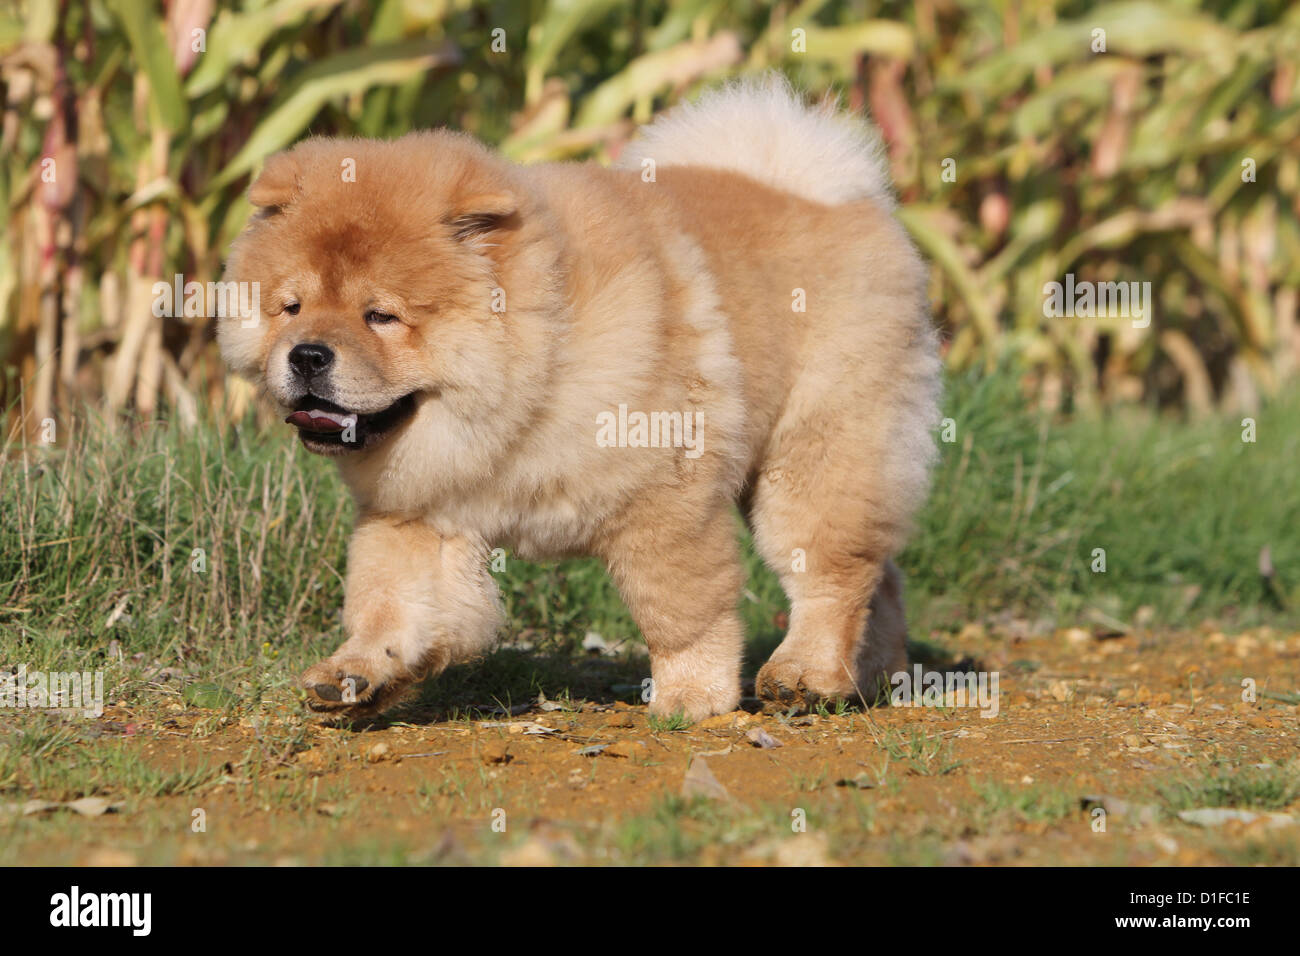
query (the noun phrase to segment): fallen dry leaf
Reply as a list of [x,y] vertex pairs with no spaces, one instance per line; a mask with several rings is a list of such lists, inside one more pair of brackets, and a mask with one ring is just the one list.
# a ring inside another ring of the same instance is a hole
[[753,745],[762,749],[770,749],[782,747],[784,745],[761,727],[750,728],[745,735],[747,740]]
[[713,774],[703,757],[696,756],[692,760],[683,781],[682,796],[689,797],[701,796],[709,799],[730,800],[731,796]]

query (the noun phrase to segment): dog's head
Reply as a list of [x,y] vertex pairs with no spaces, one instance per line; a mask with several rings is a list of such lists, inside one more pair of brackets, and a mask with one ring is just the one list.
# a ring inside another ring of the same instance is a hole
[[274,401],[309,450],[330,455],[362,455],[395,442],[421,417],[428,428],[454,433],[489,416],[520,418],[506,408],[541,357],[542,333],[528,325],[533,308],[507,308],[507,289],[526,298],[545,283],[546,264],[528,237],[546,227],[534,221],[541,216],[511,168],[467,136],[442,131],[413,134],[391,142],[315,139],[271,158],[248,192],[255,216],[231,249],[224,281],[251,288],[252,313],[220,315],[217,335],[225,362]]

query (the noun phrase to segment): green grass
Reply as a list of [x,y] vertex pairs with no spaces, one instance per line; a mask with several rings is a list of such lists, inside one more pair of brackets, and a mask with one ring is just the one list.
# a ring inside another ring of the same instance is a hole
[[670,715],[660,716],[651,714],[648,718],[648,728],[655,733],[662,733],[686,730],[691,726],[691,722],[684,712],[678,711]]
[[[340,618],[345,547],[354,507],[331,463],[303,453],[282,429],[200,427],[187,433],[168,423],[111,426],[85,412],[61,430],[61,444],[0,455],[0,497],[7,505],[0,525],[0,665],[57,670],[105,668],[109,697],[120,700],[148,687],[178,688],[183,681],[200,681],[251,702],[289,686],[297,669],[331,651],[343,639]],[[908,577],[909,612],[917,639],[999,613],[1065,624],[1143,617],[1155,625],[1187,625],[1214,615],[1229,625],[1267,622],[1294,625],[1300,600],[1300,538],[1286,531],[1300,525],[1300,498],[1293,494],[1295,461],[1300,460],[1300,393],[1293,393],[1258,413],[1258,442],[1242,443],[1240,421],[1215,418],[1189,425],[1129,408],[1095,419],[1060,420],[1026,409],[1009,376],[950,381],[944,412],[956,421],[956,442],[943,443],[932,496],[900,561]],[[589,696],[648,677],[643,656],[620,660],[582,654],[581,638],[594,629],[610,644],[639,645],[638,632],[603,569],[591,559],[536,566],[508,556],[500,581],[512,635],[527,635],[534,651],[501,650],[482,665],[454,669],[427,688],[424,704],[444,711],[547,697]],[[745,544],[750,580],[740,604],[750,638],[750,673],[780,638],[785,603],[778,584]],[[1259,552],[1268,545],[1277,574],[1271,582],[1259,575]],[[1090,570],[1094,547],[1106,549],[1106,573]],[[182,672],[160,679],[164,665]]]
[[914,773],[924,776],[943,776],[959,768],[962,764],[953,757],[951,741],[938,734],[928,735],[918,727],[891,728],[876,736],[876,741],[892,761],[896,761],[904,765]]
[[1054,822],[1079,813],[1078,798],[1066,789],[1054,789],[1042,786],[1013,787],[991,780],[977,782],[972,785],[980,801],[974,814],[980,830],[986,830],[1000,822],[1010,820],[1022,822]]
[[745,848],[764,836],[780,836],[790,833],[789,810],[785,808],[748,810],[727,805],[701,797],[689,798],[674,794],[664,794],[657,797],[648,811],[621,821],[613,834],[612,844],[620,855],[620,862],[642,865],[694,861],[705,849],[718,847]]
[[1235,766],[1214,768],[1197,775],[1185,777],[1159,786],[1158,793],[1171,812],[1208,807],[1217,807],[1269,810],[1281,810],[1300,800],[1300,770],[1296,766],[1246,767]]
[[141,757],[139,749],[120,739],[111,741],[85,741],[76,739],[74,730],[66,726],[58,726],[41,714],[30,722],[0,735],[0,792],[29,791],[49,800],[68,801],[90,796],[139,799],[186,793],[201,789],[221,775],[221,768],[204,763],[169,769],[156,767]]
[[[1066,624],[1111,618],[1130,624],[1145,606],[1154,625],[1185,625],[1216,615],[1242,624],[1276,620],[1295,622],[1300,593],[1300,538],[1286,530],[1300,525],[1300,498],[1294,494],[1294,462],[1300,459],[1300,394],[1294,392],[1257,414],[1257,442],[1243,443],[1241,419],[1217,417],[1190,424],[1127,407],[1101,417],[1063,420],[1031,413],[1016,397],[1016,385],[1006,376],[966,377],[951,383],[944,412],[956,421],[956,440],[944,446],[931,498],[901,562],[907,573],[912,616],[936,627],[956,628],[973,617],[1001,612],[1049,617]],[[1277,582],[1272,586],[1259,574],[1259,554],[1265,545],[1271,549]],[[1093,572],[1093,551],[1105,549],[1105,573]]]

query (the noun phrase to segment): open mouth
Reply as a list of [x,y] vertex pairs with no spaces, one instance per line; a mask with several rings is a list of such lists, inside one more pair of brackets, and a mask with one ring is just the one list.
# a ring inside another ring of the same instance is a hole
[[309,450],[324,453],[338,453],[366,448],[376,443],[409,417],[415,411],[415,392],[399,399],[384,410],[371,414],[357,414],[329,401],[309,394],[294,403],[294,410],[284,421],[297,427],[300,439]]

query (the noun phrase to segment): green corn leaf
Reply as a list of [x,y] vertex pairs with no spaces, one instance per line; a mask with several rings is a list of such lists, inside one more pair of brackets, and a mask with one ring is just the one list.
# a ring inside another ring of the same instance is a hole
[[112,0],[110,5],[120,21],[127,36],[135,62],[148,78],[150,86],[150,107],[159,121],[168,131],[175,133],[184,129],[188,122],[188,108],[181,91],[179,76],[163,31],[162,22],[150,5],[143,0]]
[[276,31],[297,26],[314,14],[321,15],[342,4],[342,0],[279,0],[260,9],[242,13],[221,10],[209,31],[207,48],[186,85],[186,94],[193,99],[215,88],[241,64],[254,61],[263,55],[263,49],[269,39]]
[[333,55],[306,69],[276,107],[260,122],[244,146],[213,181],[214,189],[227,184],[248,172],[266,156],[285,147],[307,128],[325,104],[336,98],[359,93],[376,86],[396,85],[444,65],[458,62],[458,53],[448,45],[418,39]]
[[526,99],[530,104],[540,98],[545,78],[565,45],[581,30],[609,12],[626,4],[627,0],[550,0],[540,20],[530,29],[525,57],[526,85]]
[[951,281],[969,310],[976,328],[987,349],[986,360],[991,363],[995,358],[992,347],[999,338],[996,313],[987,298],[975,273],[968,267],[958,246],[935,222],[926,207],[910,206],[898,210],[898,217],[917,243]]

